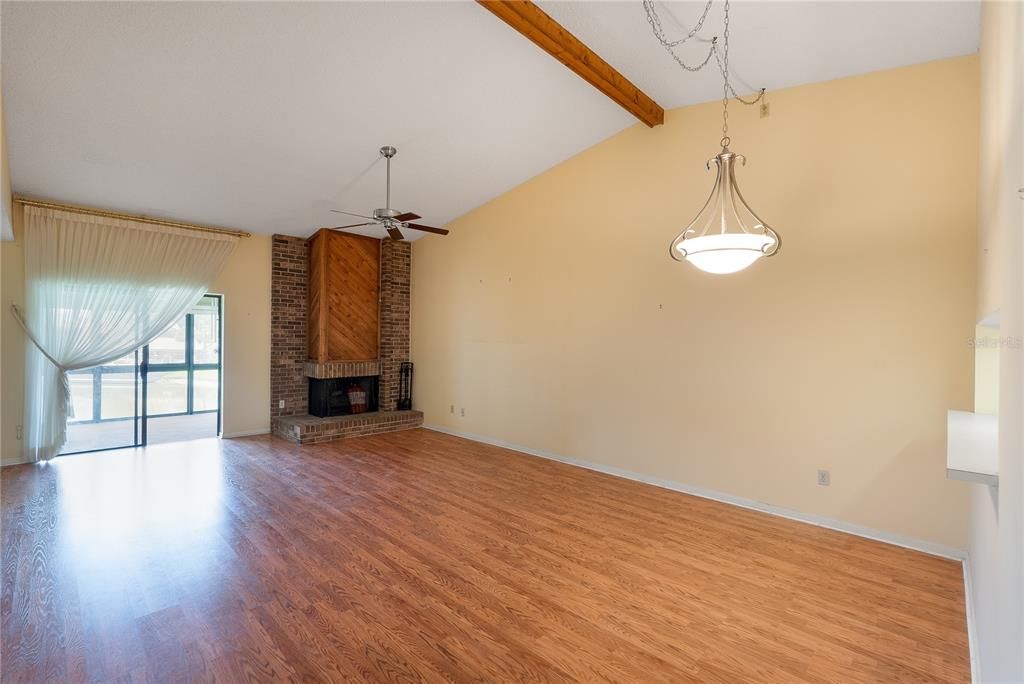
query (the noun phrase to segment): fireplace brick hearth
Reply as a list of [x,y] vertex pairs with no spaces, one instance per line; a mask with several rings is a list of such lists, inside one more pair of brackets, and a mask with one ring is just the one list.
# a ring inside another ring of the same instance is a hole
[[280,417],[274,420],[273,434],[294,443],[305,444],[325,442],[334,440],[409,429],[422,426],[423,414],[419,411],[408,411],[377,412],[370,414],[360,414],[323,418],[308,415]]
[[[305,444],[422,426],[423,416],[419,411],[397,411],[401,364],[410,360],[409,332],[411,243],[380,240],[379,359],[365,361],[329,360],[321,363],[311,359],[308,345],[309,241],[291,236],[274,235],[272,245],[271,427],[273,434],[290,441]],[[368,376],[378,376],[378,411],[322,418],[309,415],[309,379],[362,378]]]

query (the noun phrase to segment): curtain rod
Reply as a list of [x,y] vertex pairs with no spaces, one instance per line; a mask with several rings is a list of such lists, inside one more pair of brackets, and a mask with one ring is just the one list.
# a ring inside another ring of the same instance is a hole
[[243,231],[210,227],[169,220],[129,214],[73,205],[44,201],[18,195],[14,195],[13,201],[24,205],[59,210],[88,215],[109,218],[134,221],[149,224],[187,229],[205,232],[231,235],[239,237],[251,237],[251,233]]

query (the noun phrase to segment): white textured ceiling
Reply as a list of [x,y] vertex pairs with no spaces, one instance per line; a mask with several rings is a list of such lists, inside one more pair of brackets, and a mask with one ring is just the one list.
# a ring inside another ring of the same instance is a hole
[[[772,90],[973,53],[978,51],[980,36],[980,1],[851,1],[819,0],[799,2],[764,0],[730,2],[730,75],[738,95],[753,93],[762,87]],[[641,2],[541,2],[542,8],[666,109],[717,99],[722,95],[721,73],[712,58],[708,67],[696,73],[684,72],[654,38]],[[668,40],[685,38],[700,17],[707,2],[656,2],[655,7]],[[707,56],[710,38],[723,35],[723,2],[715,0],[698,36],[675,49],[686,64],[698,64]]]
[[634,121],[628,114],[483,9],[471,3],[3,3],[2,56],[4,98],[13,185],[16,192],[103,207],[262,232],[307,235],[319,226],[353,222],[327,210],[331,207],[366,213],[384,204],[384,167],[377,148],[388,143],[399,148],[392,165],[394,206],[422,214],[424,223],[441,225],[625,127]]
[[[635,122],[630,115],[474,3],[2,3],[2,78],[12,181],[15,192],[58,200],[266,233],[309,234],[318,227],[348,222],[330,207],[365,213],[383,204],[384,169],[376,149],[390,143],[400,150],[393,164],[393,206],[422,214],[425,223],[441,225]],[[784,3],[735,3],[732,12],[732,59],[739,83],[775,88],[973,52],[979,39],[977,3]],[[720,85],[713,71],[684,75],[653,41],[639,3],[540,3],[543,7],[666,108],[717,98]],[[702,4],[681,3],[663,11],[665,28],[672,34],[698,14]],[[722,20],[717,2],[704,33],[713,36]]]

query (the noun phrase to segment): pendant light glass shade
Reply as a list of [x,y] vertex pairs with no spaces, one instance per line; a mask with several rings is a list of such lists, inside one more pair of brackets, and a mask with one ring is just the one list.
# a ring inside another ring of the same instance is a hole
[[775,255],[781,247],[781,237],[754,213],[744,199],[736,182],[734,169],[737,161],[745,165],[746,157],[730,152],[726,145],[720,154],[708,161],[707,166],[716,165],[716,179],[714,187],[705,205],[694,219],[672,242],[669,253],[678,261],[687,261],[703,271],[716,274],[735,273],[748,267],[761,257]]

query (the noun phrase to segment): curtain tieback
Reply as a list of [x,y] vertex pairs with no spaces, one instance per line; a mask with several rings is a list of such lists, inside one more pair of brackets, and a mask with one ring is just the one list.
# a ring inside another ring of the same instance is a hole
[[21,311],[16,305],[12,303],[11,308],[12,315],[19,323],[28,338],[44,357],[50,361],[59,371],[63,389],[63,395],[65,411],[68,416],[74,417],[74,410],[71,392],[70,381],[67,373],[69,369],[54,358],[40,343],[29,327]]

